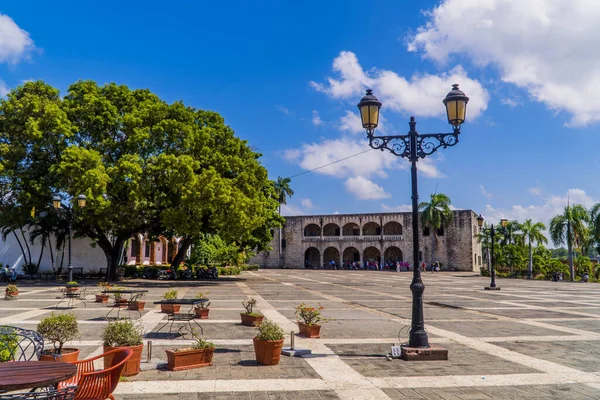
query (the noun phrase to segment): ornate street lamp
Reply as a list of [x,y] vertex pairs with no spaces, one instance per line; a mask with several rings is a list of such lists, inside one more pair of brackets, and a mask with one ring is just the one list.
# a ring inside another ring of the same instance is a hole
[[[75,211],[72,205],[66,205],[62,203],[62,199],[58,196],[54,196],[52,201],[53,207],[57,213],[57,214],[66,219],[68,226],[68,233],[67,231],[69,248],[68,257],[68,280],[69,282],[73,281],[72,249],[71,239],[72,223]],[[79,210],[85,208],[87,199],[85,195],[82,194],[77,197],[77,202]]]
[[[479,227],[480,232],[486,232],[486,231],[490,233],[491,247],[491,255],[490,259],[491,267],[491,281],[489,286],[484,288],[486,290],[500,290],[500,287],[496,286],[495,278],[494,251],[495,236],[496,230],[492,223],[490,228],[483,228],[484,220],[483,216],[479,215],[477,218],[477,222]],[[508,220],[503,218],[501,221],[501,226],[500,230],[504,235],[506,232],[506,227],[508,223]]]
[[410,129],[407,135],[381,136],[375,136],[374,132],[378,124],[380,108],[382,104],[373,94],[370,88],[358,105],[361,115],[361,122],[366,131],[370,146],[375,149],[388,150],[394,155],[408,159],[411,163],[412,205],[413,257],[413,278],[410,287],[413,296],[411,329],[408,343],[403,345],[402,357],[406,360],[447,359],[447,350],[431,348],[424,326],[423,307],[423,299],[424,285],[421,278],[421,271],[419,263],[419,243],[417,161],[433,153],[438,149],[453,146],[457,143],[461,125],[465,122],[466,108],[469,98],[454,84],[444,100],[448,121],[453,126],[453,133],[419,134],[416,130],[415,118],[411,116],[409,124]]

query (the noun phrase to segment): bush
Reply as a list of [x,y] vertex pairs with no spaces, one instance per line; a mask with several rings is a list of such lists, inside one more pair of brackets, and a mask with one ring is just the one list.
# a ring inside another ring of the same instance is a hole
[[537,280],[545,280],[546,278],[544,274],[538,274],[534,276],[534,279]]
[[24,263],[21,267],[24,273],[24,274],[29,275],[33,278],[37,273],[39,268],[39,265],[35,263],[31,262],[32,263]]
[[480,267],[480,275],[483,276],[489,276],[489,272],[487,267]]
[[178,291],[174,289],[167,291],[160,297],[165,300],[169,300],[176,299],[178,295]]
[[221,275],[239,275],[242,271],[243,270],[239,267],[217,267],[220,276]]
[[138,267],[134,265],[128,265],[124,267],[124,276],[127,277],[134,277],[138,275]]
[[143,344],[143,329],[141,325],[135,324],[130,320],[123,319],[114,321],[108,323],[102,334],[102,338],[104,346],[117,347],[135,346]]
[[41,320],[37,327],[37,331],[43,336],[45,340],[53,342],[53,354],[61,354],[62,348],[65,343],[79,337],[80,333],[75,315],[71,313],[56,315],[53,312],[51,315]]
[[279,325],[272,321],[268,319],[264,319],[260,326],[258,328],[259,332],[256,337],[258,340],[271,341],[282,340],[284,337],[284,331]]
[[4,333],[0,335],[0,362],[14,361],[14,357],[15,353],[19,346],[18,339],[17,335],[13,333],[8,332],[10,328],[8,327],[3,328]]
[[258,265],[245,265],[241,267],[244,271],[255,271],[260,269],[260,266]]

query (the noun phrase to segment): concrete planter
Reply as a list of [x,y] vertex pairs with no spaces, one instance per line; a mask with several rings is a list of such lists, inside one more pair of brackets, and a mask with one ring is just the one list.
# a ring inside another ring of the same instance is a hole
[[193,350],[194,349],[180,351],[170,350],[166,350],[167,356],[168,366],[167,366],[170,371],[177,371],[198,368],[212,365],[212,361],[214,352],[214,347],[209,349]]

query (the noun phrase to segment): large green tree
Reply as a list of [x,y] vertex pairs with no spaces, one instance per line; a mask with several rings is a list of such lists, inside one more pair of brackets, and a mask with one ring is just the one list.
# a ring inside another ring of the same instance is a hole
[[421,223],[424,228],[428,229],[431,237],[431,263],[436,261],[435,256],[438,237],[438,230],[447,228],[446,227],[451,223],[453,216],[451,208],[451,200],[447,195],[440,193],[431,194],[430,202],[421,202],[419,205]]
[[551,238],[554,244],[558,246],[566,244],[568,251],[568,258],[570,274],[570,279],[574,281],[573,248],[577,248],[581,246],[586,239],[588,232],[587,224],[589,220],[589,214],[583,205],[576,204],[574,205],[567,205],[562,213],[552,218],[549,229]]
[[[287,203],[287,197],[292,197],[294,193],[290,186],[291,180],[289,177],[283,178],[279,176],[275,182],[274,186],[279,205],[278,210],[280,217],[281,215],[281,206]],[[279,262],[281,268],[283,266],[282,245],[282,229],[280,226],[279,231]]]
[[216,112],[195,109],[180,102],[168,104],[147,90],[134,90],[114,84],[98,85],[92,81],[80,81],[70,86],[65,97],[61,99],[57,90],[42,82],[28,82],[7,95],[7,99],[0,102],[0,184],[11,193],[11,201],[7,206],[23,208],[49,204],[54,194],[60,194],[69,201],[83,193],[88,199],[86,209],[77,210],[73,228],[77,235],[89,237],[106,255],[109,279],[114,279],[127,240],[136,233],[175,235],[183,238],[183,244],[173,264],[180,263],[190,245],[203,234],[217,234],[228,243],[235,243],[241,248],[263,249],[271,240],[270,229],[279,225],[278,204],[273,182],[268,179],[266,170],[259,162],[260,154],[254,152],[246,142],[236,137],[233,131]]
[[546,229],[546,225],[541,222],[532,223],[534,222],[530,219],[527,219],[524,223],[520,225],[520,229],[528,242],[529,255],[528,270],[528,279],[532,279],[533,267],[533,257],[532,246],[534,243],[541,244],[545,244],[548,242],[542,231]]

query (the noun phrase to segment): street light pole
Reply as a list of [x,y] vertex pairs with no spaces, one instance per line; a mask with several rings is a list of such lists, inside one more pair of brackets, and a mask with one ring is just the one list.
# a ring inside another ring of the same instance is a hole
[[[481,233],[487,231],[490,233],[491,245],[491,255],[490,259],[491,263],[491,281],[489,286],[484,288],[486,290],[500,290],[500,288],[496,286],[495,277],[496,277],[494,259],[494,249],[496,229],[492,223],[490,228],[483,228],[484,217],[480,215],[477,219],[480,230]],[[506,228],[508,221],[507,219],[501,219],[501,230],[504,235],[506,232]]]
[[411,163],[412,226],[413,234],[413,277],[410,287],[413,299],[411,328],[409,336],[409,342],[402,345],[402,358],[406,360],[447,360],[447,350],[430,347],[424,325],[423,300],[424,287],[419,262],[419,230],[417,161],[437,151],[440,147],[446,148],[457,144],[461,124],[465,121],[466,105],[469,99],[455,84],[444,100],[449,123],[454,127],[453,132],[449,133],[421,134],[417,133],[415,117],[410,116],[409,129],[408,135],[377,136],[373,133],[378,124],[379,110],[382,104],[369,89],[358,105],[361,115],[362,126],[366,129],[370,147],[383,151],[387,149],[394,155],[408,159]]

